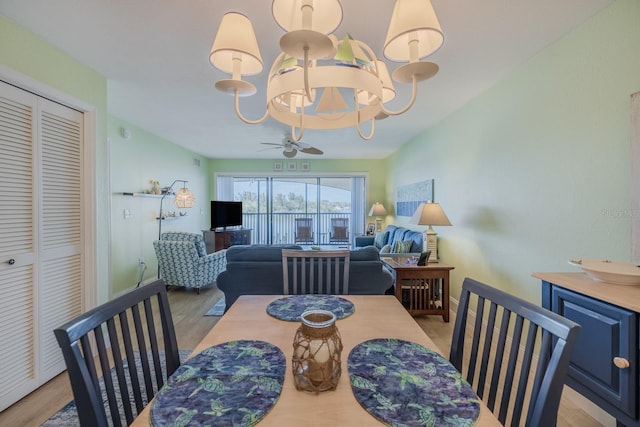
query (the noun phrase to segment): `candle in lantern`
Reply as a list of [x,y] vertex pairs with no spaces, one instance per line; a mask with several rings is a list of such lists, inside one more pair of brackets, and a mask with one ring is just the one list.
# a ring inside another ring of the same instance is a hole
[[312,340],[309,344],[309,351],[313,356],[316,362],[320,363],[324,363],[328,361],[330,356],[328,345],[324,340]]

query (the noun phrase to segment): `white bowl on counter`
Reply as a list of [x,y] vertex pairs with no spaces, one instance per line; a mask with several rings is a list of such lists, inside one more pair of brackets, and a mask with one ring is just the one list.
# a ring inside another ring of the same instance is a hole
[[570,259],[569,264],[579,267],[586,273],[594,279],[603,282],[620,285],[640,285],[640,266],[634,263],[629,262],[615,261],[600,259]]

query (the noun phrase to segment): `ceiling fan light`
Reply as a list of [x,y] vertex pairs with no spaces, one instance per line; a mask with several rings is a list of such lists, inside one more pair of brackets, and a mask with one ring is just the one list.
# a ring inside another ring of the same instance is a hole
[[219,27],[211,49],[209,59],[212,65],[224,72],[235,75],[237,71],[238,75],[252,75],[260,73],[263,68],[263,64],[256,37],[251,21],[245,15],[235,12],[229,12],[224,15]]
[[272,15],[277,24],[284,30],[288,32],[303,29],[316,31],[327,35],[335,31],[342,21],[343,11],[340,0],[273,0],[272,5]]
[[430,0],[396,0],[392,17],[389,26],[383,52],[385,57],[392,61],[401,62],[409,61],[413,62],[433,54],[441,47],[444,41],[444,35],[438,19]]

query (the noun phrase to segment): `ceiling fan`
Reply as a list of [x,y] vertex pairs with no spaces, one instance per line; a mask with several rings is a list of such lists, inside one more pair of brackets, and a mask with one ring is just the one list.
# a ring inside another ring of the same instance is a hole
[[295,157],[298,151],[308,154],[318,155],[322,155],[323,151],[306,143],[298,141],[299,142],[294,141],[291,137],[284,137],[281,143],[272,143],[264,142],[260,144],[266,145],[270,145],[274,146],[267,149],[283,149],[283,155],[288,158],[292,158]]

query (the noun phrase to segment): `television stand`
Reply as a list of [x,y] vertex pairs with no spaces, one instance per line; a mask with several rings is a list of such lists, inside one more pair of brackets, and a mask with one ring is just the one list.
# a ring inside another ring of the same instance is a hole
[[207,253],[212,253],[224,249],[226,249],[234,245],[247,245],[251,244],[251,229],[240,228],[240,229],[208,230],[202,230]]

